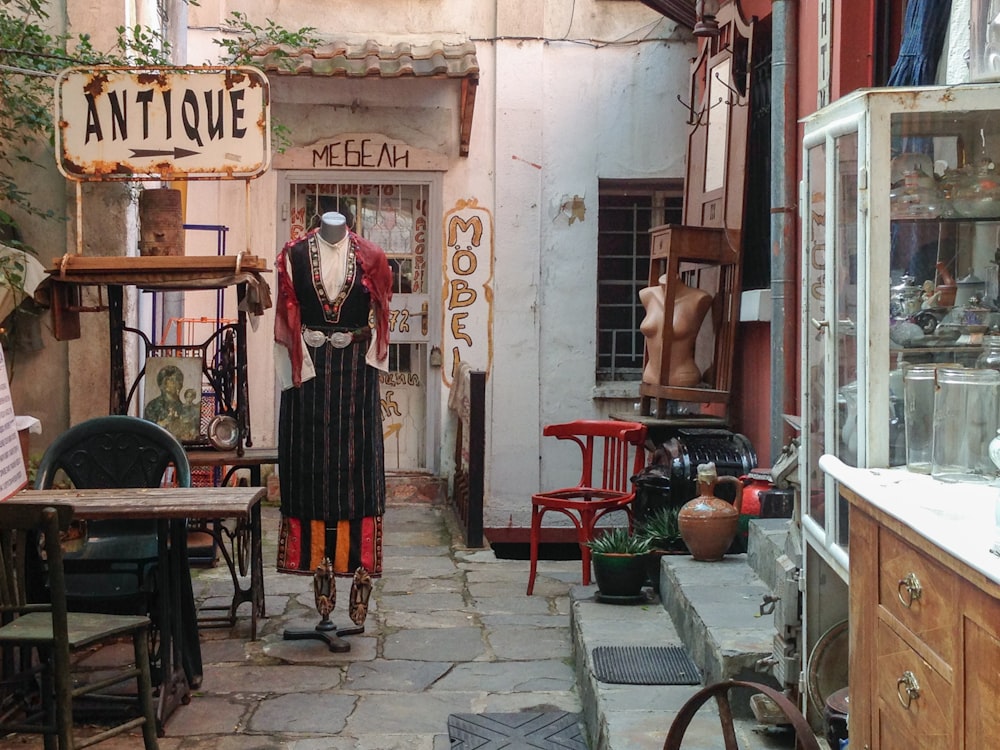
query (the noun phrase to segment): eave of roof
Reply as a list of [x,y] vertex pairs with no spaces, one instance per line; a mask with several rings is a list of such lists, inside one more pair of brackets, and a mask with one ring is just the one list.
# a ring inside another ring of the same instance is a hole
[[475,44],[471,42],[452,44],[436,41],[423,45],[416,45],[406,42],[383,46],[372,40],[357,45],[340,40],[334,40],[324,45],[305,49],[291,49],[274,45],[261,49],[252,59],[253,64],[269,75],[287,75],[358,78],[415,78],[457,80],[461,85],[459,116],[460,155],[468,156],[479,68]]
[[691,0],[641,0],[642,3],[648,7],[659,12],[669,19],[674,21],[689,28],[693,28],[697,20],[695,8],[695,3]]

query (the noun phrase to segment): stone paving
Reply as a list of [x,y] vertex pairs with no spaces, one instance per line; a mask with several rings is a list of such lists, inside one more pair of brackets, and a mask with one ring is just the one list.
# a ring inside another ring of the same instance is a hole
[[[167,721],[161,750],[445,750],[450,747],[446,721],[451,713],[581,710],[572,661],[569,610],[571,585],[549,576],[532,597],[525,596],[527,562],[497,560],[490,550],[465,549],[449,509],[434,503],[393,500],[385,513],[384,575],[373,587],[365,634],[345,637],[352,644],[350,653],[331,653],[323,641],[282,639],[285,628],[313,628],[319,619],[313,601],[311,577],[278,574],[274,569],[278,515],[275,507],[263,508],[266,618],[258,622],[258,641],[249,641],[249,605],[242,605],[236,626],[201,630],[205,680],[188,705],[180,707]],[[231,589],[227,568],[223,565],[194,571],[196,597],[205,604],[222,604]],[[339,625],[350,625],[346,612],[349,579],[338,584],[338,605],[330,619]],[[579,576],[579,561],[546,563],[546,573],[571,580]],[[141,736],[126,736],[98,745],[109,750],[141,749]],[[0,747],[39,748],[39,741],[9,738]]]
[[[594,750],[659,750],[675,713],[698,687],[605,685],[594,680],[591,649],[600,644],[681,643],[670,619],[656,598],[637,608],[595,603],[592,587],[579,587],[580,561],[540,561],[534,596],[525,596],[528,561],[497,559],[490,549],[466,549],[450,509],[436,501],[391,499],[385,517],[384,576],[374,584],[365,634],[346,637],[352,651],[332,654],[321,640],[283,640],[285,628],[312,629],[320,619],[314,608],[311,577],[279,574],[274,570],[278,511],[268,504],[263,511],[266,618],[258,622],[258,640],[250,641],[249,605],[241,605],[236,626],[201,630],[204,684],[167,720],[161,750],[450,750],[447,721],[450,714],[562,711],[582,714]],[[202,605],[228,604],[232,583],[223,563],[193,571],[196,596]],[[707,705],[685,738],[685,750],[713,750],[721,745],[717,713]],[[743,749],[786,747],[761,741],[751,724],[737,727]],[[350,580],[338,580],[338,605],[331,619],[342,626],[351,625],[345,611]],[[141,736],[131,735],[100,744],[109,750],[135,750],[142,747]],[[0,748],[41,749],[38,738],[0,738]],[[104,660],[127,658],[130,650],[103,649],[86,660],[96,667]]]

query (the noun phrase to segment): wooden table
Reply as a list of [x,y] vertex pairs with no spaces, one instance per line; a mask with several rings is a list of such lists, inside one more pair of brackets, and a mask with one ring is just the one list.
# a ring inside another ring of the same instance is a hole
[[[161,582],[164,591],[162,616],[158,617],[160,627],[161,683],[156,717],[161,727],[177,706],[190,701],[190,690],[201,685],[202,669],[197,619],[187,555],[186,519],[236,518],[249,524],[251,539],[251,578],[249,598],[252,603],[252,637],[256,638],[256,617],[263,612],[263,575],[260,551],[261,537],[260,504],[267,491],[259,487],[200,487],[195,488],[24,490],[11,497],[12,501],[42,505],[51,504],[68,504],[74,508],[74,518],[82,520],[149,519],[158,521],[158,529]],[[234,609],[238,603],[234,594]]]

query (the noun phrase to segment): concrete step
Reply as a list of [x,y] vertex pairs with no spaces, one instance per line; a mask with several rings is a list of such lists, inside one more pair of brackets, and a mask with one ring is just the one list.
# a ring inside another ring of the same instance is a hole
[[447,479],[425,472],[387,471],[386,475],[387,501],[430,503],[444,501],[447,497]]
[[[594,600],[595,587],[575,587],[572,592],[571,616],[575,666],[584,714],[591,739],[591,750],[660,750],[677,712],[703,686],[731,678],[778,686],[769,674],[758,672],[758,662],[771,656],[775,632],[773,616],[759,613],[765,596],[771,593],[778,566],[775,561],[785,553],[788,520],[752,521],[747,554],[729,555],[717,562],[699,562],[687,555],[668,555],[661,558],[659,592],[648,590],[644,605],[612,605]],[[602,683],[595,678],[592,651],[600,645],[615,646],[642,645],[658,646],[683,645],[702,672],[702,686],[623,685]],[[735,718],[735,729],[741,750],[769,750],[794,747],[794,736],[787,730],[757,723],[749,706],[753,690],[731,692],[729,699]],[[715,701],[709,701],[698,713],[684,737],[683,750],[716,750],[724,744]],[[817,738],[820,747],[826,748],[825,740]]]
[[[571,596],[571,626],[577,683],[592,750],[661,750],[667,734],[678,712],[703,685],[630,685],[605,683],[596,680],[593,660],[593,649],[599,646],[656,645],[680,645],[682,640],[669,615],[650,591],[647,604],[621,605],[599,603],[593,598],[594,587],[574,587]],[[759,725],[754,719],[737,716],[734,727],[741,750],[776,750],[794,747],[794,739],[788,731]],[[685,750],[718,750],[724,743],[718,712],[714,701],[710,701],[699,710],[685,734],[682,745]],[[736,711],[742,696],[730,695],[731,706]]]
[[702,562],[684,554],[662,557],[659,590],[662,606],[669,615],[690,655],[702,671],[707,684],[730,678],[752,680],[778,686],[774,680],[759,671],[758,662],[771,656],[775,633],[773,616],[760,613],[766,598],[775,589],[776,567],[775,560],[783,554],[788,521],[784,519],[768,519],[751,522],[747,554],[727,555],[720,561]]
[[766,675],[758,674],[757,663],[771,655],[774,633],[773,622],[771,616],[761,616],[760,608],[770,590],[747,564],[745,555],[727,555],[722,561],[700,563],[689,556],[666,556],[661,561],[660,591],[662,596],[662,606],[668,614],[689,654],[702,671],[706,685],[729,678],[771,682]]

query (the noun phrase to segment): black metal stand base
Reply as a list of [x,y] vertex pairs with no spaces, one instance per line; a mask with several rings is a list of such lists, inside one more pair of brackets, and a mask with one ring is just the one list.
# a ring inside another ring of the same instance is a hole
[[283,633],[283,640],[295,640],[314,639],[326,642],[330,651],[336,653],[345,653],[350,651],[351,645],[341,636],[363,634],[364,626],[337,628],[331,621],[322,621],[314,629],[304,630],[286,629]]

